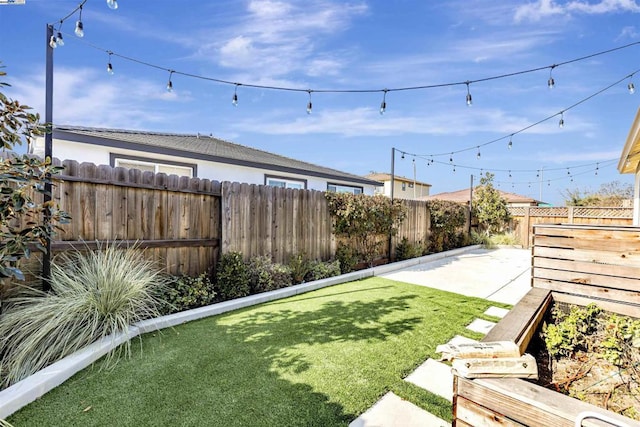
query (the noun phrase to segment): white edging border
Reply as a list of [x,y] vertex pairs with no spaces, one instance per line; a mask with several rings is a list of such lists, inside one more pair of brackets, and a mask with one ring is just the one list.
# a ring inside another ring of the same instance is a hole
[[380,275],[408,267],[459,255],[483,247],[479,245],[474,245],[380,266],[267,292],[228,301],[139,322],[129,328],[128,332],[107,337],[84,348],[39,371],[27,378],[5,389],[0,392],[0,420],[7,417],[64,382],[76,373],[90,365],[119,345],[141,334],[174,326],[191,321],[251,306],[300,294],[335,285]]

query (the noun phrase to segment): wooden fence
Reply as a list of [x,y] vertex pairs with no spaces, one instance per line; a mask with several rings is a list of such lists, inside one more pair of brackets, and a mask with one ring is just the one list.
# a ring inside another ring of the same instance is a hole
[[520,243],[523,247],[528,248],[532,245],[533,227],[536,224],[580,224],[603,225],[631,225],[633,216],[633,208],[613,207],[585,207],[571,206],[569,207],[515,207],[509,208],[512,218],[512,227],[520,241]]
[[[323,192],[214,181],[148,172],[66,160],[62,164],[64,170],[54,179],[53,200],[72,216],[71,222],[62,226],[52,242],[53,256],[72,249],[94,248],[114,241],[121,245],[137,245],[147,258],[155,260],[167,273],[198,275],[214,267],[222,252],[241,251],[246,259],[258,255],[270,255],[275,262],[286,263],[293,254],[305,253],[310,259],[327,260],[335,255],[336,243],[326,199]],[[430,232],[430,216],[426,201],[405,201],[408,207],[408,214],[392,243],[394,247],[404,236],[412,243],[427,243]],[[36,255],[24,268],[38,275],[40,259]],[[388,245],[384,244],[382,257],[388,257]]]

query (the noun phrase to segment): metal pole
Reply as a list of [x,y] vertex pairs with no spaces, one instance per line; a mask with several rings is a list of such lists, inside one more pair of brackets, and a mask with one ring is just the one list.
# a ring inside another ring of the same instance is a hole
[[[391,179],[390,183],[391,187],[390,192],[390,198],[392,204],[394,200],[395,171],[395,149],[396,148],[392,147],[391,152]],[[389,233],[388,242],[388,256],[389,262],[391,262],[392,256],[392,237]]]
[[542,202],[543,192],[543,179],[544,165],[541,169],[540,174],[540,186],[539,201]]
[[469,235],[471,233],[472,221],[472,207],[473,193],[474,177],[472,173],[470,176],[470,188],[469,209],[469,216],[468,227],[468,231]]
[[[45,102],[45,159],[52,161],[53,103],[53,49],[49,43],[54,34],[54,30],[53,25],[47,23],[45,44],[46,48]],[[43,261],[42,274],[43,280],[42,285],[45,292],[51,289],[49,280],[51,271],[51,238],[48,232],[46,235],[46,251],[43,255]],[[45,204],[44,217],[44,224],[49,226],[51,218],[48,203],[52,198],[52,187],[49,175],[44,187],[44,195],[43,199]]]

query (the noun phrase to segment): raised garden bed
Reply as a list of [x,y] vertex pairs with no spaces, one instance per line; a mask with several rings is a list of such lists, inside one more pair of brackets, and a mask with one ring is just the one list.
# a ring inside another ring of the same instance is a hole
[[[538,338],[542,322],[554,306],[569,304],[584,307],[593,302],[605,311],[636,318],[640,312],[640,227],[607,227],[564,225],[539,225],[534,230],[532,289],[485,338],[484,341],[514,341],[519,347],[521,353],[529,352],[540,357],[535,351],[535,346],[540,347]],[[616,423],[608,423],[588,416],[579,426],[640,426],[640,422],[539,385],[532,381],[512,378],[495,378],[469,379],[455,376],[454,387],[453,426],[575,426],[577,419],[589,413]],[[540,366],[547,362],[538,360]]]

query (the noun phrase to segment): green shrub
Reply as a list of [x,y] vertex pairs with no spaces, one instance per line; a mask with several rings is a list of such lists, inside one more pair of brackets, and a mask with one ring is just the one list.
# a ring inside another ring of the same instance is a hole
[[400,243],[397,244],[396,249],[396,261],[400,261],[414,258],[422,256],[425,252],[425,249],[421,243],[419,242],[415,244],[409,242],[407,238],[403,237]]
[[520,245],[520,241],[513,232],[506,232],[501,234],[491,235],[490,240],[493,245]]
[[336,251],[336,258],[339,262],[340,268],[342,274],[348,273],[354,270],[355,267],[358,262],[358,256],[356,250],[350,246],[343,244],[338,244]]
[[337,259],[334,261],[323,262],[321,261],[311,261],[310,263],[309,272],[307,273],[306,280],[311,281],[318,280],[339,275],[341,274],[340,263]]
[[291,272],[291,277],[293,284],[299,284],[304,282],[305,278],[309,272],[310,268],[310,264],[308,259],[304,253],[300,253],[291,257],[288,264]]
[[291,270],[287,265],[277,263],[273,263],[271,267],[270,273],[272,278],[274,289],[278,289],[290,286],[292,285]]
[[431,222],[431,234],[428,248],[430,253],[440,252],[462,246],[465,241],[464,225],[466,224],[466,217],[467,207],[455,202],[439,200],[430,200],[427,203],[429,209]]
[[[53,259],[50,282],[52,293],[46,293],[25,288],[22,296],[11,299],[6,310],[0,318],[0,348],[2,352],[0,360],[0,386],[8,386],[30,375],[56,361],[98,340],[118,332],[126,332],[131,324],[141,320],[159,315],[158,308],[160,302],[157,297],[161,293],[166,279],[151,261],[145,260],[140,251],[134,248],[124,249],[109,246],[96,251],[81,252],[77,251]],[[121,353],[130,354],[130,342],[112,351],[109,358]]]
[[470,243],[474,245],[482,245],[486,248],[490,249],[495,247],[495,246],[492,241],[491,238],[484,233],[480,233],[474,230],[471,231],[470,239]]
[[183,311],[208,305],[214,301],[216,293],[212,284],[207,274],[203,273],[196,278],[184,275],[178,276],[171,276],[168,280],[166,288],[160,298],[164,303],[161,309],[162,314],[168,314]]
[[243,260],[242,254],[238,252],[231,252],[223,254],[218,264],[215,286],[215,290],[218,296],[222,300],[227,300],[246,296],[250,294],[248,267]]
[[272,262],[271,257],[267,256],[258,256],[252,258],[248,264],[248,268],[251,293],[259,293],[274,290],[292,285],[291,271],[289,267],[284,265]]

